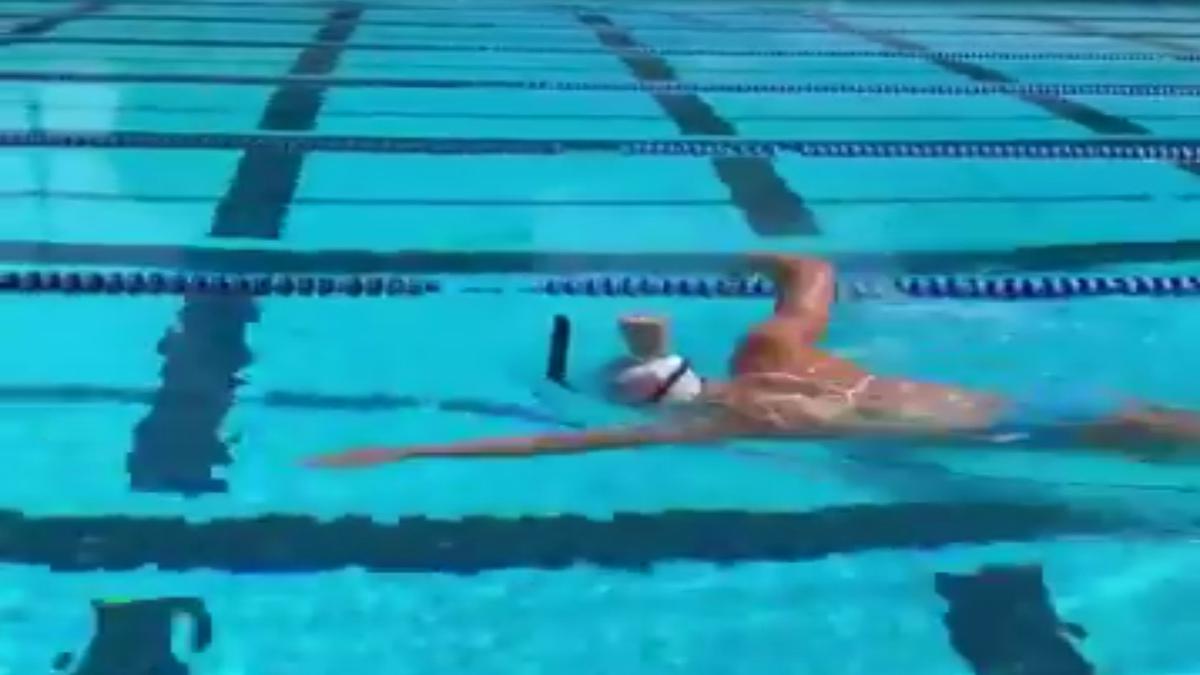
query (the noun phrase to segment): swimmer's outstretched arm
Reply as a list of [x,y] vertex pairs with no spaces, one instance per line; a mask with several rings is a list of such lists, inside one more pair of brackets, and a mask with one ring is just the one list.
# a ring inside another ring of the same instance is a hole
[[709,442],[737,436],[737,432],[718,424],[705,422],[679,426],[656,425],[520,437],[487,439],[442,445],[365,448],[315,457],[304,461],[307,466],[327,468],[348,468],[363,467],[423,457],[517,458],[538,455],[582,453],[654,445],[696,442]]

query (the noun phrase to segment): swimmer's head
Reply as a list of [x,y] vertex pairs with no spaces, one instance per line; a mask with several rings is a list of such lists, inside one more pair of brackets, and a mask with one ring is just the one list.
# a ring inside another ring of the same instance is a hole
[[683,357],[670,354],[670,324],[668,318],[652,315],[636,314],[622,317],[617,323],[629,355],[612,365],[607,378],[609,397],[621,403],[632,405],[676,404],[690,402],[700,397],[703,391],[703,381]]
[[612,396],[622,403],[635,405],[680,404],[695,401],[703,392],[703,380],[692,368],[687,359],[677,355],[670,355],[635,361],[623,366],[614,374],[610,383]]

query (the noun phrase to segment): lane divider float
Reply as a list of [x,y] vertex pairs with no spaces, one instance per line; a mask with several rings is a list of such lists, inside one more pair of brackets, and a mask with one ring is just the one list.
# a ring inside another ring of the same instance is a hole
[[607,82],[547,80],[472,79],[365,77],[323,77],[226,74],[17,71],[0,70],[0,81],[13,82],[210,84],[315,86],[324,88],[333,86],[432,89],[491,89],[580,92],[615,92],[632,91],[663,95],[692,95],[698,93],[731,93],[821,95],[958,96],[1024,95],[1041,96],[1111,96],[1168,98],[1200,96],[1200,84],[1088,83],[1054,83],[996,82],[961,84],[869,83],[711,83],[663,81],[626,82]]
[[[573,297],[765,298],[774,295],[773,283],[760,277],[728,278],[693,276],[670,277],[643,275],[564,276],[538,280],[531,285],[504,287],[448,286],[440,280],[388,275],[337,275],[206,273],[141,271],[123,272],[29,270],[0,272],[0,294],[133,295],[208,295],[292,297],[417,297],[435,294],[512,293]],[[908,297],[915,298],[1025,300],[1112,296],[1200,297],[1200,275],[914,275],[885,278],[849,278],[839,283],[838,296],[841,300],[861,301]]]
[[1200,162],[1200,138],[1168,139],[1132,139],[1098,138],[1085,139],[884,141],[691,139],[681,140],[447,138],[310,135],[302,134],[113,132],[0,130],[0,147],[44,147],[138,149],[218,149],[241,150],[260,148],[289,153],[334,152],[393,154],[549,156],[571,153],[609,153],[630,156],[766,157],[789,155],[822,158],[956,159],[1105,160]]

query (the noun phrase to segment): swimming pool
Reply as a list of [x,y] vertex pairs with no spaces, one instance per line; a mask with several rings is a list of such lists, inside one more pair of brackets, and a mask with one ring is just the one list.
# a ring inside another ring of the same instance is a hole
[[[724,275],[744,251],[768,249],[826,254],[848,275],[1190,275],[1200,273],[1198,134],[1199,8],[1185,4],[672,2],[579,4],[484,0],[449,3],[265,0],[0,1],[0,299],[7,320],[0,383],[6,480],[0,490],[0,673],[178,673],[1000,673],[1182,673],[1197,668],[1191,648],[1196,469],[1063,452],[940,451],[795,443],[767,457],[687,448],[507,462],[417,462],[357,474],[312,472],[299,459],[350,446],[528,433],[609,413],[541,380],[551,316],[573,320],[572,371],[595,367],[618,346],[612,318],[635,307],[672,314],[680,347],[706,372],[719,372],[736,335],[768,310],[764,300],[692,297],[620,298],[526,292],[549,277]],[[1052,387],[1067,378],[1176,405],[1200,406],[1188,374],[1200,371],[1188,298],[1108,297],[1011,302],[916,299],[840,304],[828,344],[881,370],[1012,392]],[[388,296],[15,292],[12,272],[53,280],[192,274],[402,277],[439,290]]]

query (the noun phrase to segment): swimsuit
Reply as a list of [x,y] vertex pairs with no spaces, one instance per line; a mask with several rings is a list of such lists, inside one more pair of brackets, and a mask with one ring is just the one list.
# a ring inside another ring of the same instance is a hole
[[792,427],[789,417],[794,417],[797,411],[811,418],[828,420],[858,408],[858,398],[876,378],[867,374],[852,386],[842,387],[831,383],[786,372],[770,372],[750,373],[738,377],[739,381],[755,380],[780,383],[786,386],[806,386],[816,390],[812,394],[799,391],[772,391],[769,386],[754,390],[749,402],[760,410],[762,417],[778,428]]
[[[1078,443],[1078,433],[1080,429],[1113,416],[1121,407],[1121,401],[1114,396],[1092,388],[1078,386],[1057,391],[1049,390],[1036,391],[1009,400],[1000,414],[990,426],[972,435],[994,443],[1031,443],[1039,445],[1072,445]],[[868,374],[852,386],[840,387],[789,373],[756,373],[745,375],[742,379],[757,379],[770,383],[813,386],[818,391],[814,394],[791,391],[772,392],[767,388],[757,390],[752,399],[769,422],[780,427],[789,426],[789,417],[800,411],[818,418],[832,419],[847,411],[864,412],[859,400],[876,378]],[[903,412],[897,412],[897,420],[904,420]],[[813,406],[826,406],[825,412]]]

